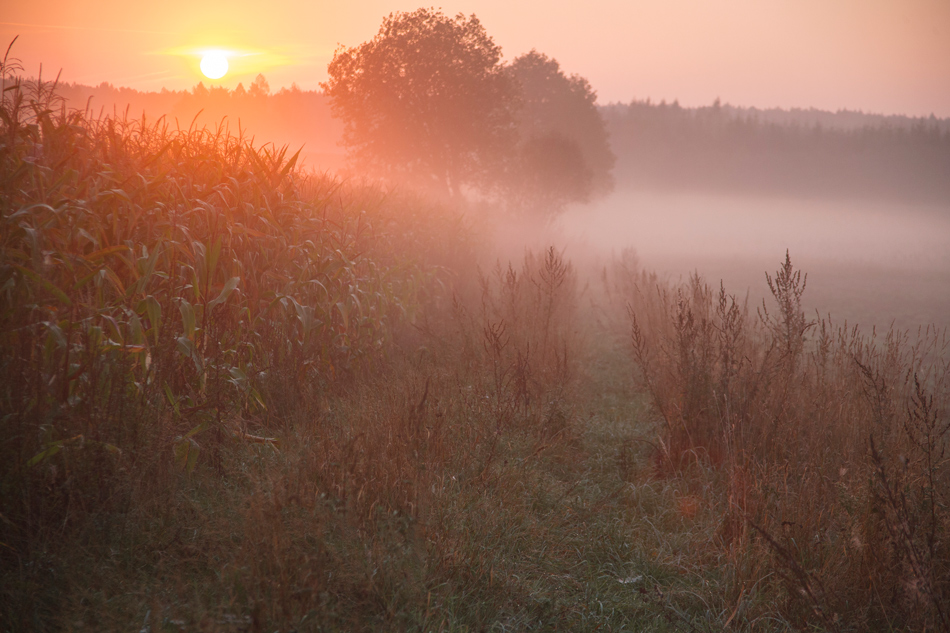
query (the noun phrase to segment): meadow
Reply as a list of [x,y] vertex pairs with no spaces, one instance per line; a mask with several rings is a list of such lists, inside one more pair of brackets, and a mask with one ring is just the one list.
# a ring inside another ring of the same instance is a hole
[[479,631],[484,630],[950,630],[948,409],[950,352],[944,329],[865,331],[806,315],[804,276],[778,252],[759,307],[696,275],[674,282],[647,270],[628,252],[590,270],[553,246],[502,258],[491,239],[499,220],[486,208],[457,209],[411,195],[298,169],[295,154],[226,132],[117,118],[93,119],[65,108],[51,85],[21,83],[5,73],[0,155],[0,630],[286,631],[351,630]]
[[904,201],[762,195],[662,189],[646,190],[622,185],[610,195],[587,206],[573,208],[558,219],[562,242],[574,252],[620,253],[626,248],[634,248],[641,261],[670,282],[684,281],[697,270],[715,286],[722,279],[728,290],[756,306],[771,298],[764,275],[775,268],[787,249],[797,267],[808,273],[808,289],[803,298],[803,309],[811,317],[831,315],[838,321],[860,326],[863,331],[895,329],[915,331],[922,325],[950,326],[950,219],[945,206]]

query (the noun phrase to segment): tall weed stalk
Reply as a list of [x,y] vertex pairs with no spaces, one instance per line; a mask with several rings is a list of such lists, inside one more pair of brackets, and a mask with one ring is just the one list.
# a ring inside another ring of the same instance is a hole
[[[724,291],[713,293],[697,275],[678,287],[627,281],[634,358],[661,422],[656,468],[659,475],[685,474],[696,463],[726,472],[720,545],[748,576],[736,578],[743,587],[761,587],[775,571],[787,594],[787,615],[804,625],[812,620],[829,629],[901,627],[947,630],[950,553],[947,542],[950,465],[946,458],[950,376],[946,333],[923,328],[915,338],[893,330],[881,335],[833,324],[829,318],[807,319],[800,306],[806,280],[787,257],[777,273],[765,277],[776,307],[764,304],[752,315],[747,305]],[[761,557],[771,557],[769,566],[753,564]]]

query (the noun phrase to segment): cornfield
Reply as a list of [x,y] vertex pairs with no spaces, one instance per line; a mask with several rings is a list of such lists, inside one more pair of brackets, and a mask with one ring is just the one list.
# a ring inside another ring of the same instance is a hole
[[[69,112],[56,96],[55,83],[25,82],[15,76],[5,65],[0,158],[0,376],[0,416],[5,440],[0,460],[7,465],[7,486],[26,483],[41,465],[56,466],[64,478],[75,461],[94,460],[120,467],[124,455],[154,441],[173,445],[174,458],[191,471],[202,449],[229,435],[278,447],[275,439],[249,433],[248,425],[269,426],[321,390],[357,377],[378,363],[398,324],[411,321],[419,294],[438,272],[406,257],[397,258],[373,228],[380,195],[340,194],[344,185],[328,177],[301,175],[285,148],[257,147],[222,126],[215,130],[173,128],[166,121],[88,118],[84,112]],[[21,526],[29,534],[54,511],[68,525],[74,498],[40,509],[42,494],[11,495],[7,489],[3,512],[10,520],[33,516]],[[3,540],[11,548],[25,535],[13,533]]]
[[755,309],[695,276],[684,284],[666,283],[625,255],[594,275],[579,269],[556,247],[503,262],[480,237],[484,225],[418,197],[305,171],[294,153],[230,133],[226,120],[213,129],[68,110],[51,82],[23,80],[10,54],[3,60],[0,120],[0,630],[270,631],[275,630],[948,630],[949,365],[945,332],[869,334],[802,313],[806,279],[787,260],[766,282],[775,301]]

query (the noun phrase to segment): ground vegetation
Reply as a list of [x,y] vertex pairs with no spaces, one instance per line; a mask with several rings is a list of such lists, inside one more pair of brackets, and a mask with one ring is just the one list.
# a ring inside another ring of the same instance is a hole
[[542,630],[948,630],[948,351],[944,332],[868,334],[802,314],[806,279],[787,258],[763,281],[774,295],[768,304],[752,307],[696,277],[683,284],[666,283],[626,253],[589,274],[554,247],[496,260],[478,228],[449,205],[300,171],[291,152],[210,129],[184,128],[119,118],[92,119],[64,108],[51,84],[23,82],[5,59],[0,133],[0,629],[5,631]]

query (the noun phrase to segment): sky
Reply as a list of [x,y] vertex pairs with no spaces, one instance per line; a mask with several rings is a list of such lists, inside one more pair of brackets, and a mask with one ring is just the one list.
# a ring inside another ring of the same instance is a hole
[[[468,0],[437,3],[448,14],[475,14],[509,60],[534,48],[558,60],[566,71],[588,78],[602,104],[643,99],[678,101],[685,106],[709,105],[716,99],[739,106],[862,110],[871,113],[950,117],[950,0],[584,0]],[[304,89],[315,89],[326,77],[326,67],[338,45],[354,46],[374,37],[385,14],[427,6],[394,0],[232,0],[137,2],[122,0],[0,0],[0,42],[5,47],[18,34],[11,56],[21,59],[27,75],[60,76],[65,81],[96,85],[102,82],[144,90],[192,88],[199,80],[232,88],[242,81],[246,87],[260,71],[274,89],[294,83]],[[200,52],[215,47],[229,51],[230,73],[217,82],[208,81],[199,71]]]

